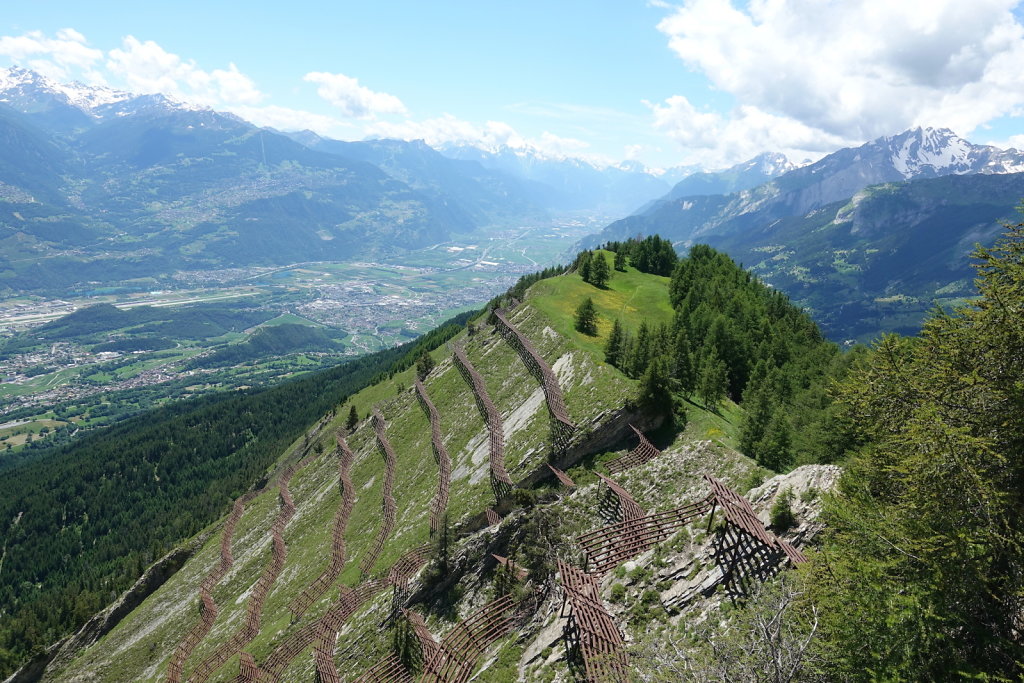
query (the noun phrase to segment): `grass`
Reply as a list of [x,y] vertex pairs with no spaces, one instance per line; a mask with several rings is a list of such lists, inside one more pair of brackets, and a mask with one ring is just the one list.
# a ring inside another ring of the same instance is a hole
[[[627,265],[626,272],[614,271],[606,289],[600,289],[583,281],[577,273],[541,281],[530,290],[530,303],[547,316],[552,327],[575,344],[602,359],[605,342],[616,317],[627,331],[634,332],[645,321],[652,326],[670,323],[674,313],[669,301],[668,290],[669,278],[642,273]],[[584,335],[574,329],[575,310],[588,296],[592,299],[598,315],[596,336]],[[611,260],[610,252],[602,252]]]
[[694,397],[686,403],[688,422],[685,432],[686,436],[694,440],[709,440],[731,449],[738,449],[739,437],[743,413],[743,409],[732,401],[727,399],[718,406],[718,412],[712,412],[699,403],[691,402],[698,400]]

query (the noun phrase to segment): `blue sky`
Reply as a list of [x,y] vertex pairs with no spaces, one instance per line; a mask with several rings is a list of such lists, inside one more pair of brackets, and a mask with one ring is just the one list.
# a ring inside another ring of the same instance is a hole
[[1018,3],[1012,0],[749,0],[688,0],[674,4],[621,0],[580,1],[327,3],[71,2],[9,3],[0,22],[0,65],[19,64],[61,79],[79,79],[142,92],[157,90],[239,114],[259,124],[283,128],[311,128],[333,137],[356,139],[371,135],[423,138],[432,143],[508,144],[608,161],[635,158],[655,167],[690,163],[719,168],[765,151],[782,151],[799,160],[915,125],[947,126],[976,141],[1024,146],[1024,36]]

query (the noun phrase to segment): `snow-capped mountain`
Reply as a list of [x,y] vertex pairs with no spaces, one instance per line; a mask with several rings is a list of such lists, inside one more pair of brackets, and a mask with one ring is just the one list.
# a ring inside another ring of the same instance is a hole
[[203,109],[160,94],[140,95],[103,86],[86,85],[79,82],[61,83],[33,71],[17,67],[0,71],[0,103],[38,120],[46,127],[52,126],[67,130],[77,128],[114,117],[121,117],[148,111],[192,111]]
[[751,188],[797,168],[783,153],[766,152],[751,159],[721,171],[705,171],[693,173],[678,182],[663,200],[674,200],[689,196],[725,194]]
[[[974,144],[958,136],[949,129],[915,128],[896,135],[879,138],[857,147],[840,149],[814,163],[791,170],[760,184],[728,193],[706,191],[714,184],[722,184],[722,174],[697,174],[680,182],[667,196],[644,207],[641,212],[607,227],[594,241],[622,238],[629,235],[658,233],[678,241],[704,240],[716,235],[744,234],[751,229],[764,230],[781,220],[804,216],[834,202],[847,201],[869,186],[952,176],[977,175],[1002,175],[1024,172],[1024,152]],[[762,168],[779,168],[785,163],[776,156],[756,158],[722,173],[750,171]]]
[[1024,171],[1024,154],[1015,149],[1005,150],[990,146],[976,145],[958,136],[950,129],[916,128],[898,135],[884,138],[871,144],[887,147],[891,166],[906,179],[918,177],[930,177],[953,174],[992,173],[1012,173]]

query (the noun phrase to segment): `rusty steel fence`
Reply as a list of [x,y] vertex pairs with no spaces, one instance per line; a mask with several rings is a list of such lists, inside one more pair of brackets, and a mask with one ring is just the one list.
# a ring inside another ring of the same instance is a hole
[[729,525],[735,527],[738,531],[768,548],[777,550],[790,562],[795,565],[804,563],[808,560],[800,551],[768,530],[756,515],[747,500],[718,480],[708,475],[704,475],[705,480],[711,485],[714,505],[721,509]]
[[611,493],[613,493],[617,501],[619,519],[625,521],[637,519],[641,518],[645,516],[645,512],[636,502],[629,492],[616,482],[603,474],[597,473],[597,475]]
[[589,682],[625,682],[629,680],[629,660],[622,637],[614,621],[605,608],[600,598],[600,588],[597,577],[559,561],[558,570],[562,579],[563,593],[562,614],[568,604],[570,609],[565,634],[568,645],[577,648],[584,664],[584,679]]
[[711,508],[710,497],[694,503],[641,517],[625,520],[579,536],[578,541],[585,551],[587,558],[587,569],[599,575],[603,575],[623,562],[643,553],[658,543],[669,538],[681,528],[688,525],[708,512]]
[[547,466],[552,473],[561,484],[569,488],[576,488],[575,482],[563,471],[548,463]]
[[381,526],[370,550],[360,563],[360,570],[364,576],[368,575],[383,549],[387,539],[391,534],[396,523],[397,508],[393,493],[394,480],[397,458],[385,432],[385,421],[379,410],[375,408],[373,412],[373,422],[378,446],[385,460],[385,472],[382,495],[382,519]]
[[431,536],[436,535],[440,529],[448,504],[451,473],[451,459],[442,439],[439,414],[422,382],[417,378],[415,382],[416,393],[420,403],[427,415],[431,426],[431,440],[432,448],[439,470],[439,476],[438,489],[431,506],[430,527]]
[[606,466],[611,473],[616,474],[645,463],[661,455],[661,451],[654,446],[650,442],[644,435],[631,424],[630,427],[638,437],[639,443],[637,447],[625,455],[614,460],[608,462]]
[[[603,575],[623,562],[639,555],[701,517],[718,509],[722,510],[729,528],[756,543],[769,552],[773,552],[795,565],[805,562],[807,558],[797,548],[773,534],[757,517],[746,499],[713,477],[704,475],[711,488],[709,495],[696,502],[669,510],[625,519],[578,536],[578,540],[586,553],[588,570]],[[615,489],[611,480],[599,475],[616,495],[622,500],[621,492],[629,495],[624,489],[620,492]]]
[[233,565],[233,558],[231,546],[235,529],[244,511],[246,503],[254,497],[256,493],[250,493],[242,496],[234,501],[231,513],[226,521],[222,532],[219,563],[210,571],[201,584],[199,593],[202,609],[199,621],[188,632],[177,648],[169,664],[166,679],[167,683],[180,683],[185,664],[195,649],[212,628],[218,614],[218,609],[210,592],[217,583],[223,578]]
[[511,323],[501,309],[496,309],[492,312],[499,323],[495,326],[499,332],[515,349],[531,372],[541,383],[549,410],[553,417],[568,431],[573,431],[577,428],[569,416],[559,382],[555,374],[544,358],[539,353],[528,338]]
[[247,644],[259,633],[264,603],[274,583],[280,574],[286,559],[286,546],[282,535],[285,527],[295,512],[295,506],[288,487],[291,478],[296,470],[295,466],[290,466],[283,472],[279,485],[280,511],[271,528],[272,548],[271,562],[267,565],[258,580],[249,599],[243,624],[235,633],[209,656],[198,665],[188,680],[197,683],[203,683],[234,655],[240,653]]
[[354,455],[340,431],[335,436],[341,456],[339,460],[339,482],[341,490],[341,502],[336,511],[333,522],[332,533],[331,560],[323,572],[287,607],[293,616],[293,621],[299,620],[310,606],[323,596],[343,570],[346,556],[345,531],[355,500],[355,490],[351,478],[351,469],[354,462]]
[[491,481],[497,498],[501,498],[512,489],[513,484],[505,469],[504,458],[504,430],[501,416],[488,394],[482,377],[469,360],[463,347],[458,345],[451,345],[456,365],[471,388],[482,416],[485,422],[489,437]]
[[261,668],[261,681],[280,681],[283,673],[294,659],[316,642],[323,639],[328,633],[333,638],[341,631],[347,619],[367,602],[386,588],[388,584],[381,578],[360,583],[356,588],[342,587],[337,598],[324,616],[292,633],[283,643],[273,650]]
[[512,627],[515,603],[511,595],[505,595],[482,607],[458,624],[445,635],[431,658],[425,660],[423,673],[419,680],[423,683],[464,683],[469,680],[479,656],[494,642],[504,635]]

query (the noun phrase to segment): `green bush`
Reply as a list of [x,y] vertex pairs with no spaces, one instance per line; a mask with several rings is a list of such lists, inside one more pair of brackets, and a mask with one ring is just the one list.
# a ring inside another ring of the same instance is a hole
[[772,527],[778,532],[782,532],[793,526],[795,522],[795,518],[791,506],[791,502],[793,497],[792,492],[788,487],[777,495],[770,512],[770,522]]

